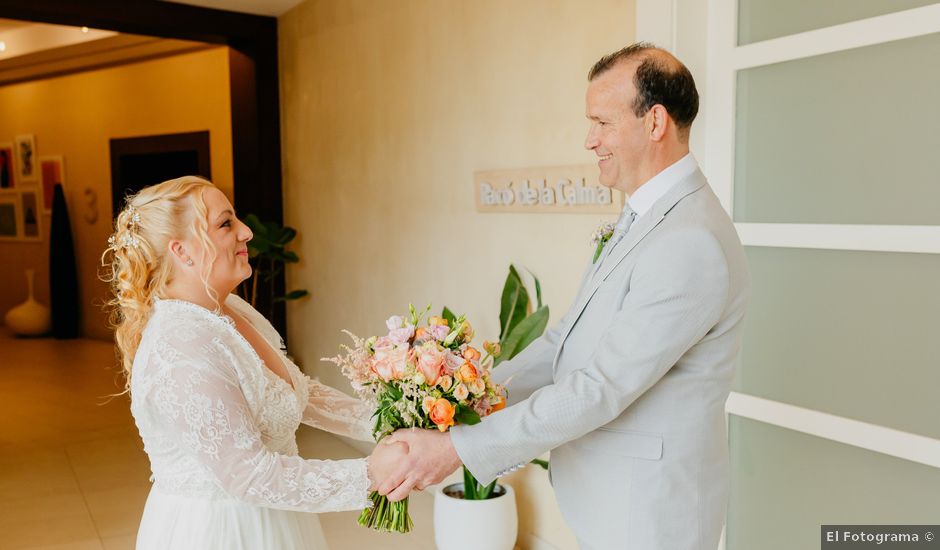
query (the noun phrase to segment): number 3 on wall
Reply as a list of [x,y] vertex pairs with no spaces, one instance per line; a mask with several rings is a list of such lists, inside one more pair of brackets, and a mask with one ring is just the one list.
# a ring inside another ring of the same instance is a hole
[[85,202],[85,210],[83,214],[84,221],[89,224],[95,224],[98,218],[97,201],[97,193],[89,187],[84,190]]

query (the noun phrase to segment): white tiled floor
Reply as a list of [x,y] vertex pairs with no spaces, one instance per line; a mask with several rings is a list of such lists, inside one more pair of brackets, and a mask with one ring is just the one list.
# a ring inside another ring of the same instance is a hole
[[[122,390],[122,380],[115,366],[113,349],[109,343],[89,340],[13,339],[0,326],[0,549],[113,550],[133,550],[136,530],[149,488],[149,465],[129,412],[127,396],[106,397]],[[413,493],[411,511],[417,528],[409,535],[377,534],[356,525],[357,512],[327,514],[320,516],[331,550],[410,548],[414,550],[433,550],[432,499],[427,493]],[[337,438],[303,426],[298,435],[302,455],[309,458],[332,459],[358,457],[360,453]]]

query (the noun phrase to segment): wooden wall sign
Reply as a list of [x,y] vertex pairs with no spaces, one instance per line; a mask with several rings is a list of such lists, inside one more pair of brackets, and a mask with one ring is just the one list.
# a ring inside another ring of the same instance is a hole
[[474,181],[477,211],[485,213],[505,212],[548,213],[618,213],[623,209],[624,194],[601,185],[598,180],[599,172],[597,165],[573,165],[571,166],[548,167],[474,172]]

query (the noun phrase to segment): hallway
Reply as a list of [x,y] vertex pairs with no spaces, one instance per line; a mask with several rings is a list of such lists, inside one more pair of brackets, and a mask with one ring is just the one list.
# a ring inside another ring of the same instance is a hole
[[[136,530],[149,489],[149,464],[130,414],[127,396],[108,397],[121,391],[122,379],[115,366],[113,347],[107,342],[92,340],[14,339],[0,326],[0,549],[133,550]],[[356,526],[357,511],[320,516],[331,550],[411,548],[433,550],[432,499],[428,493],[416,493],[411,502],[417,531],[407,536],[392,536],[372,532]],[[361,453],[333,436],[304,426],[297,432],[302,456],[331,459],[358,457]]]

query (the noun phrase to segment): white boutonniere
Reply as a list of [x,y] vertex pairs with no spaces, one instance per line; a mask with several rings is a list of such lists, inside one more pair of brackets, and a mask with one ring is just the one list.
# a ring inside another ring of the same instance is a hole
[[613,234],[615,227],[615,223],[605,223],[598,227],[593,234],[591,243],[595,246],[595,252],[593,258],[592,263],[596,263],[605,245],[609,241]]

